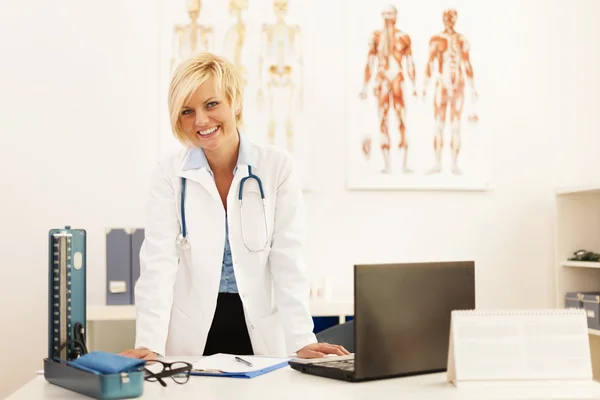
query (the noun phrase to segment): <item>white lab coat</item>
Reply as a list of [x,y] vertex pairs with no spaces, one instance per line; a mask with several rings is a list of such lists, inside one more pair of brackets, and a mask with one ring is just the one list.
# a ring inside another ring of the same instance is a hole
[[[140,253],[141,274],[135,287],[136,319],[136,347],[145,347],[163,355],[202,355],[214,315],[219,288],[225,238],[225,212],[214,181],[206,168],[181,170],[188,151],[181,151],[160,162],[151,182],[144,241]],[[249,174],[247,165],[239,165],[227,197],[229,237],[235,276],[254,353],[264,355],[290,355],[306,345],[316,342],[309,305],[309,289],[302,252],[305,232],[305,216],[302,192],[293,157],[277,147],[260,145],[250,142],[256,164],[251,171],[261,178],[265,195],[268,230],[266,251],[249,252],[243,243],[240,219],[243,214],[245,235],[249,247],[257,248],[265,239],[262,205],[256,181],[248,179],[244,186],[242,213],[238,196],[240,180]],[[181,231],[180,197],[181,193],[181,176],[186,178],[185,216],[190,249],[180,251],[175,242]]]

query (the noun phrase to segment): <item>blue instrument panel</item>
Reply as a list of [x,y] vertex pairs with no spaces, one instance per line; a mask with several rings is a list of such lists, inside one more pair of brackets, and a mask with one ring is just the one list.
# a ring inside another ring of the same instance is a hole
[[72,229],[69,225],[62,229],[53,229],[49,231],[49,246],[48,335],[48,359],[73,360],[85,353],[86,299],[86,231],[81,229]]

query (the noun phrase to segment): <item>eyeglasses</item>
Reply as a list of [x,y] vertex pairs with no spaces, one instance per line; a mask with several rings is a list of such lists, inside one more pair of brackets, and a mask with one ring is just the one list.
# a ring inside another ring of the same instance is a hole
[[[193,367],[191,363],[179,361],[173,362],[166,362],[158,360],[153,360],[152,362],[160,365],[162,367],[155,367],[152,371],[145,367],[146,374],[145,381],[154,382],[158,381],[163,387],[167,386],[162,378],[171,377],[177,384],[184,384],[188,382],[191,372]],[[157,370],[159,372],[153,372]]]

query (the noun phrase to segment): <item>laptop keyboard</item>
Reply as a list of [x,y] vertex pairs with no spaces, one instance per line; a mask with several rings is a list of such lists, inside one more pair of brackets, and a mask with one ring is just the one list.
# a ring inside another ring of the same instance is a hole
[[338,369],[353,371],[354,369],[354,359],[350,359],[348,360],[334,361],[322,363],[317,364],[321,366]]

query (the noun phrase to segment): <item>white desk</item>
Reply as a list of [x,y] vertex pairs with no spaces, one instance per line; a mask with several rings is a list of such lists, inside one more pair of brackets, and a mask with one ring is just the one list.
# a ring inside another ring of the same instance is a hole
[[[485,400],[514,399],[523,400],[560,399],[564,400],[600,399],[600,383],[590,382],[578,385],[545,384],[541,386],[523,385],[519,387],[507,387],[500,385],[489,387],[467,388],[457,388],[445,381],[446,374],[442,373],[357,383],[352,383],[306,375],[287,367],[252,379],[244,379],[213,377],[191,377],[189,382],[180,386],[168,378],[166,389],[157,383],[145,382],[142,399],[197,399],[201,400],[218,399],[248,400],[257,399],[275,399],[279,400],[296,399],[310,400],[315,399],[339,399],[350,400],[354,399],[377,400],[382,399],[451,400]],[[10,400],[53,399],[88,399],[90,398],[48,383],[43,376],[39,375],[7,399]]]

